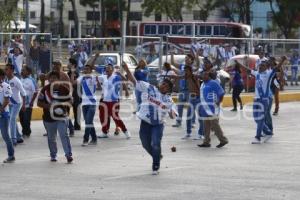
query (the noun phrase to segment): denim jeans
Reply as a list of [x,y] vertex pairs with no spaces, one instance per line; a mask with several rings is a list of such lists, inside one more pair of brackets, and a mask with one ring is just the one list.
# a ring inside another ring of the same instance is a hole
[[52,158],[56,158],[57,154],[57,132],[59,134],[64,151],[66,157],[71,156],[72,156],[72,151],[70,141],[67,133],[68,123],[68,119],[64,120],[61,120],[52,122],[48,122],[44,121],[44,124],[46,128],[48,135],[48,145],[50,152],[51,159]]
[[293,81],[297,83],[298,81],[298,67],[291,67],[291,82],[293,82]]
[[263,130],[263,132],[267,135],[273,134],[273,125],[272,121],[271,112],[273,100],[274,99],[270,97],[269,100],[269,101],[265,117],[265,124]]
[[22,139],[22,135],[19,132],[17,122],[17,118],[21,109],[21,103],[19,104],[11,104],[9,105],[10,119],[10,126],[11,138],[14,144],[17,143],[17,140]]
[[139,111],[140,105],[142,101],[141,97],[142,93],[141,91],[137,90],[135,90],[136,103],[137,105],[136,111]]
[[153,162],[152,169],[154,170],[158,170],[160,166],[161,146],[161,141],[163,134],[164,124],[152,125],[142,120],[140,125],[140,129],[139,133],[143,148],[152,156]]
[[13,157],[14,155],[14,150],[12,141],[9,135],[9,130],[8,132],[9,126],[9,118],[1,117],[0,120],[0,128],[3,140],[5,141],[7,149],[8,155],[8,157]]
[[269,108],[269,98],[263,98],[265,99],[259,98],[261,99],[254,99],[253,110],[253,116],[255,121],[257,125],[256,136],[257,139],[260,139],[262,135],[262,131],[263,132],[267,135],[272,135],[272,134],[271,130],[269,130],[265,122],[266,122],[266,116]]
[[91,136],[92,140],[93,141],[97,141],[97,138],[95,128],[93,122],[96,110],[96,105],[83,105],[82,107],[82,111],[85,122],[85,131],[83,139],[85,143],[89,141],[89,136]]
[[31,107],[27,107],[25,111],[20,110],[19,115],[20,123],[22,127],[22,134],[28,136],[30,136],[31,132],[31,123],[32,109]]
[[[189,94],[188,90],[184,90],[180,91],[178,98],[178,103],[177,108],[178,112],[178,116],[176,120],[177,124],[181,124],[182,120],[183,113],[183,109],[185,105],[185,103],[189,101]],[[192,123],[195,123],[195,117],[192,118]]]
[[[189,136],[192,132],[192,124],[194,120],[195,122],[195,116],[196,116],[195,112],[196,108],[198,110],[200,102],[200,97],[198,96],[194,96],[196,97],[190,97],[188,102],[189,102],[188,108],[187,111],[187,118],[186,123],[187,129],[187,133]],[[204,135],[203,128],[203,120],[199,120],[199,124],[200,124],[198,132],[199,135]],[[201,129],[203,130],[200,130]]]

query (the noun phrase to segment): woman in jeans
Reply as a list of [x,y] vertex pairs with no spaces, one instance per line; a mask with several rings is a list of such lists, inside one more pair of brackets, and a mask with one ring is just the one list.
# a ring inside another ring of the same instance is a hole
[[240,106],[240,110],[244,109],[243,108],[242,99],[241,101],[240,95],[244,88],[243,80],[241,74],[241,70],[239,65],[235,65],[233,70],[231,74],[233,75],[232,81],[231,83],[233,91],[232,93],[233,109],[230,111],[237,111],[237,101],[239,102]]

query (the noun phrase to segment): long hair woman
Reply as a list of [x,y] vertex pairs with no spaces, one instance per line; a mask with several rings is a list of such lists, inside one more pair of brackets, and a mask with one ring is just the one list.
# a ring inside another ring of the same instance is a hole
[[230,111],[237,111],[237,101],[239,102],[240,106],[240,110],[244,109],[243,108],[242,100],[241,99],[240,95],[244,88],[243,80],[241,74],[242,72],[239,65],[236,64],[232,72],[233,78],[231,83],[233,91],[232,93],[233,109]]

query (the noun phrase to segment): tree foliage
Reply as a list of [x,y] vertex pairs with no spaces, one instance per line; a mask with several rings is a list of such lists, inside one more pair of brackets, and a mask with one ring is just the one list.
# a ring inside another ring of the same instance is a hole
[[286,38],[290,38],[293,36],[293,32],[295,29],[300,27],[300,5],[299,1],[285,0],[258,0],[262,2],[267,2],[270,4],[271,10],[273,16],[272,17],[274,24],[276,24],[285,37]]

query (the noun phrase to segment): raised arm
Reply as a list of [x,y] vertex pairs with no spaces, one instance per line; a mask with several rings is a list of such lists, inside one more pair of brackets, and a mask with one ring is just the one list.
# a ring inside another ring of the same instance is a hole
[[100,52],[97,52],[93,58],[93,59],[90,60],[87,64],[93,67],[94,69],[95,67],[95,63],[100,54]]
[[127,64],[124,62],[123,61],[122,66],[126,73],[129,81],[131,81],[134,85],[135,86],[137,82],[137,81],[133,75],[130,71]]
[[174,56],[174,52],[172,50],[171,55],[171,65],[175,66],[178,70],[179,68],[180,65],[179,64],[175,62]]

